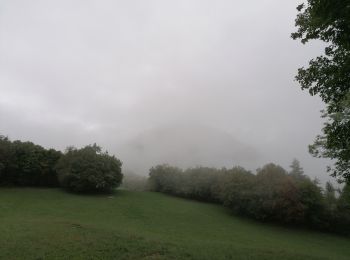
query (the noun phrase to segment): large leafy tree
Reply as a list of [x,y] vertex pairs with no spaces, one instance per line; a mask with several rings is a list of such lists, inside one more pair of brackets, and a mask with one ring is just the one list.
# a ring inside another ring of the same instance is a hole
[[78,149],[72,147],[68,147],[64,155],[60,159],[56,165],[56,168],[58,172],[59,181],[62,187],[63,187],[70,191],[77,192],[110,192],[121,184],[123,176],[121,170],[122,162],[114,156],[109,155],[107,152],[102,152],[101,148],[95,144],[93,145],[85,146],[84,148]]
[[311,95],[319,95],[326,104],[326,108],[323,112],[323,117],[327,119],[321,135],[317,136],[313,145],[310,145],[310,151],[314,156],[334,159],[334,166],[328,168],[332,176],[336,177],[340,181],[350,182],[350,0],[307,0],[307,2],[297,7],[298,13],[296,20],[297,31],[291,35],[293,39],[300,39],[302,43],[306,43],[312,40],[320,40],[326,43],[325,50],[323,54],[311,60],[308,66],[300,68],[296,77],[302,88],[308,90]]
[[57,172],[55,171],[54,166],[61,156],[61,152],[51,149],[48,150],[31,142],[23,142],[18,140],[14,141],[11,141],[6,137],[0,135],[0,186],[4,185],[27,186],[58,186]]

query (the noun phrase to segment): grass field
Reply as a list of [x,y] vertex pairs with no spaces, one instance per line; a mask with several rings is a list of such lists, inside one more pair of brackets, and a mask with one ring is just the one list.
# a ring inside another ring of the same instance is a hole
[[170,197],[158,193],[118,191],[112,196],[83,196],[69,194],[57,189],[8,189],[0,188],[0,259],[333,259],[337,260],[350,259],[350,239],[329,234],[300,230],[294,230],[255,222],[232,216],[223,207]]

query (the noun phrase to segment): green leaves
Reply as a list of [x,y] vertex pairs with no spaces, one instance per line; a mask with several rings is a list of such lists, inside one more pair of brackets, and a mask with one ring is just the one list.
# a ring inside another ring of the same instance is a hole
[[121,161],[105,152],[98,146],[95,143],[94,145],[90,145],[80,149],[77,149],[73,147],[69,147],[57,164],[56,169],[57,169],[61,186],[73,192],[109,192],[121,184],[122,179],[121,166],[122,165]]
[[302,43],[306,43],[310,40],[314,39],[323,41],[329,45],[324,50],[324,55],[319,56],[311,60],[308,67],[299,69],[296,78],[303,90],[308,90],[311,96],[318,95],[326,104],[326,110],[322,116],[328,120],[322,130],[323,134],[316,137],[314,144],[309,147],[310,153],[317,157],[323,157],[335,159],[334,167],[329,168],[332,176],[337,177],[339,181],[350,181],[350,122],[349,118],[350,104],[349,98],[350,88],[350,0],[308,0],[306,4],[299,5],[296,9],[300,12],[297,16],[295,24],[298,31],[291,34],[292,39],[300,39]]
[[58,186],[57,175],[54,167],[62,153],[53,149],[48,150],[38,145],[28,142],[14,141],[12,142],[6,138],[0,136],[0,185],[39,186]]

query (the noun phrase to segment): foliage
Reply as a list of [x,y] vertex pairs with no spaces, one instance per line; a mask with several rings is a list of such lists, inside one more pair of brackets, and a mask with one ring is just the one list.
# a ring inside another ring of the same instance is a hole
[[306,180],[299,183],[300,197],[300,201],[304,208],[304,222],[312,226],[318,227],[322,229],[324,224],[323,221],[327,222],[328,220],[322,218],[323,213],[325,209],[324,207],[324,203],[322,191],[320,187],[310,180]]
[[333,219],[334,219],[334,224],[336,229],[339,233],[343,233],[347,234],[350,233],[350,225],[349,227],[350,219],[350,185],[345,185],[345,186],[341,192],[339,199],[337,202],[337,213]]
[[15,141],[11,142],[7,137],[0,136],[0,185],[31,186],[58,186],[57,174],[54,168],[55,165],[61,156],[61,152],[51,149],[45,149],[38,145],[28,142]]
[[56,168],[61,186],[70,191],[77,192],[109,192],[121,184],[122,178],[121,167],[122,163],[115,156],[111,156],[106,152],[102,152],[100,147],[95,144],[93,145],[85,146],[84,148],[78,149],[70,146],[65,153],[57,163]]
[[208,202],[213,202],[218,200],[217,196],[213,193],[216,191],[212,188],[218,183],[219,179],[220,171],[214,168],[202,167],[190,168],[184,171],[180,168],[167,165],[159,165],[150,169],[149,178],[149,186],[150,190],[193,199]]
[[334,167],[328,168],[332,176],[337,177],[339,181],[350,181],[350,79],[350,4],[349,0],[307,0],[307,4],[303,4],[298,6],[299,13],[296,19],[297,32],[292,34],[292,39],[299,39],[304,43],[315,39],[323,41],[327,44],[324,54],[310,61],[307,68],[300,68],[296,77],[302,88],[309,90],[310,95],[319,95],[327,106],[325,111],[323,111],[323,117],[328,118],[323,129],[323,134],[316,137],[314,144],[310,146],[310,151],[314,156],[335,159]]
[[291,179],[289,179],[286,171],[280,166],[270,163],[258,170],[256,177],[257,186],[255,186],[256,198],[254,201],[255,214],[255,218],[263,220],[275,220],[281,222],[291,222],[292,219],[298,219],[300,213],[296,212],[298,216],[288,216],[293,209],[293,202],[298,203],[298,198],[292,197],[299,194],[295,186]]
[[241,167],[225,168],[220,169],[200,167],[184,170],[167,165],[161,165],[151,168],[149,180],[151,190],[177,196],[204,201],[220,203],[229,208],[235,213],[263,221],[306,226],[319,229],[339,232],[339,223],[350,223],[350,219],[347,219],[348,211],[339,209],[338,201],[345,201],[345,194],[338,199],[332,186],[328,183],[324,192],[315,181],[311,181],[304,173],[298,161],[294,160],[291,166],[290,174],[280,166],[270,163],[257,170],[257,174],[255,175]]
[[295,179],[299,179],[301,180],[307,178],[307,177],[304,173],[304,171],[302,167],[301,168],[300,163],[297,159],[293,159],[293,160],[290,166],[291,170],[289,173],[290,176]]
[[179,194],[180,190],[177,185],[180,183],[179,178],[180,180],[182,174],[182,170],[176,167],[174,167],[167,165],[157,165],[156,167],[152,167],[150,170],[149,177],[149,181],[150,189],[154,191],[161,192],[169,194]]
[[218,183],[220,175],[220,171],[214,168],[204,167],[198,167],[194,168],[190,168],[184,171],[181,178],[184,182],[182,189],[182,196],[202,201],[213,202],[217,201],[217,198],[215,196],[213,186]]
[[223,205],[230,208],[235,212],[239,214],[247,215],[251,215],[255,212],[254,204],[254,200],[256,193],[254,189],[256,185],[255,176],[250,172],[241,167],[233,167],[232,169],[226,170],[220,179],[218,187],[213,187],[216,189],[216,193]]

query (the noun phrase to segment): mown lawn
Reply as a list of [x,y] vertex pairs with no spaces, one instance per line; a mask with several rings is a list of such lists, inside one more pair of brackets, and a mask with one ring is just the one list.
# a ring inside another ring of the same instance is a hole
[[156,193],[119,191],[112,195],[85,196],[70,194],[58,189],[34,189],[0,188],[0,259],[333,259],[337,260],[350,259],[350,238],[303,230],[296,230],[264,224],[232,216],[224,207],[176,198]]

